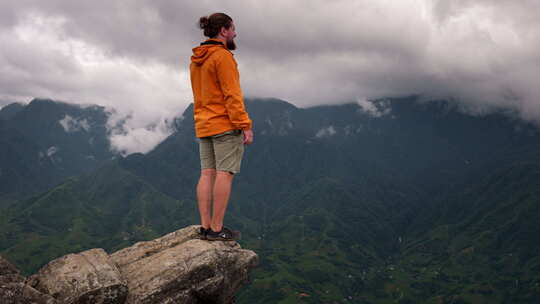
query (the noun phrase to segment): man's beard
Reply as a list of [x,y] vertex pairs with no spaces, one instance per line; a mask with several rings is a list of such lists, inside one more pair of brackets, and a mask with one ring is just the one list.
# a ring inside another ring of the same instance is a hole
[[227,40],[226,45],[229,50],[236,50],[236,45],[234,41],[234,39],[230,39],[232,40]]

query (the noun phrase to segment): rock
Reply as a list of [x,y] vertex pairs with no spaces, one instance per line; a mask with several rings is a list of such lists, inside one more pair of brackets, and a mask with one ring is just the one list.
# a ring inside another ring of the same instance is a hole
[[44,294],[36,290],[30,286],[23,283],[15,283],[1,284],[0,282],[0,303],[5,304],[56,304],[58,303],[54,298],[49,295]]
[[23,283],[25,282],[25,278],[22,276],[18,274],[8,274],[4,275],[0,275],[0,285],[4,284],[13,283]]
[[0,285],[4,285],[10,283],[24,283],[25,279],[22,275],[21,277],[19,270],[13,265],[5,259],[4,258],[0,256]]
[[258,257],[253,251],[242,249],[236,241],[216,241],[212,242],[197,239],[197,230],[199,226],[194,225],[175,231],[153,241],[141,242],[112,254],[111,258],[118,266],[129,287],[129,293],[126,303],[164,304],[171,303],[179,304],[186,303],[205,303],[228,304],[233,302],[235,292],[248,280],[248,271],[258,264]]
[[109,304],[124,303],[127,295],[127,286],[115,264],[110,260],[108,255],[102,248],[97,249],[92,249],[75,254],[69,254],[54,260],[50,262],[39,270],[38,273],[29,278],[30,285],[42,292],[50,294],[61,303],[77,304],[84,303],[100,304],[105,303]]
[[5,304],[27,304],[31,303],[36,304],[57,304],[56,300],[52,297],[41,293],[25,283],[26,279],[18,273],[20,273],[18,269],[2,257],[0,255],[0,303]]
[[19,270],[13,265],[1,256],[0,257],[0,275],[13,274],[19,274]]
[[140,242],[109,255],[102,249],[93,249],[74,254],[70,254],[51,261],[28,279],[22,277],[14,266],[0,257],[0,304],[7,304],[113,304],[117,303],[136,304],[234,304],[234,295],[248,279],[248,272],[258,264],[258,257],[253,251],[242,249],[236,241],[216,241],[212,242],[198,239],[198,225],[193,225],[173,232],[152,241]]

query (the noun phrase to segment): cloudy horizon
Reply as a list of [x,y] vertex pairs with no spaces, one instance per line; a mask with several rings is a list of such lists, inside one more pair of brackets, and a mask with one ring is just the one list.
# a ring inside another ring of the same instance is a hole
[[[419,95],[429,98],[451,98],[478,112],[501,107],[515,111],[524,119],[540,122],[540,88],[537,84],[540,68],[540,22],[535,14],[540,8],[539,1],[439,0],[379,1],[342,0],[336,1],[276,1],[263,3],[251,1],[204,1],[192,2],[170,1],[71,1],[61,0],[16,2],[0,0],[0,37],[2,41],[0,52],[0,106],[16,101],[27,102],[34,97],[44,97],[76,104],[97,104],[115,108],[119,119],[129,115],[125,132],[111,139],[114,145],[130,152],[145,152],[152,146],[143,142],[155,143],[169,134],[163,123],[182,113],[192,99],[188,72],[191,49],[205,39],[196,25],[198,17],[222,10],[236,21],[238,50],[234,52],[240,68],[242,88],[246,97],[271,97],[283,99],[299,107],[327,104],[336,104],[388,97]],[[148,125],[161,125],[149,131]]]

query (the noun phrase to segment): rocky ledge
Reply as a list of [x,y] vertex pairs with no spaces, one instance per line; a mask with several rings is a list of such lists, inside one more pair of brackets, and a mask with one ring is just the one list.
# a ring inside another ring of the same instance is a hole
[[154,240],[138,243],[108,255],[103,249],[97,248],[63,256],[48,263],[35,274],[27,278],[21,276],[19,270],[0,256],[0,303],[5,304],[33,303],[40,304],[74,304],[79,303],[114,304],[118,303],[135,304],[165,304],[169,303],[182,304],[201,304],[205,303],[226,304],[234,303],[234,296],[238,289],[249,280],[248,272],[258,264],[258,257],[253,251],[242,249],[236,241],[205,241],[197,238],[197,224],[176,231]]

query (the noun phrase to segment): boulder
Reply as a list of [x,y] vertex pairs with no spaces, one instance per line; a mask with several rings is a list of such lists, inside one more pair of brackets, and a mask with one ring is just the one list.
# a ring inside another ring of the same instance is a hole
[[0,257],[0,286],[11,283],[24,283],[25,279],[22,275],[21,277],[19,270],[16,267],[1,256]]
[[198,239],[197,230],[200,226],[194,225],[175,231],[153,241],[141,242],[112,254],[111,258],[118,266],[129,287],[129,293],[126,303],[132,304],[139,303],[151,304],[156,303],[164,304],[171,303],[179,304],[188,303],[193,304],[202,303],[228,304],[233,302],[234,295],[238,290],[248,279],[248,272],[258,264],[258,257],[253,251],[242,249],[236,241],[207,241]]
[[0,275],[13,274],[19,274],[19,270],[13,265],[1,256],[0,257]]
[[35,274],[27,279],[21,276],[15,267],[0,257],[0,304],[7,304],[114,304],[118,303],[139,304],[234,304],[234,295],[248,280],[248,272],[258,264],[258,257],[253,251],[244,249],[235,241],[212,241],[199,240],[198,232],[199,225],[192,225],[150,241],[140,242],[109,255],[102,249],[93,249],[63,256],[48,263]]
[[51,295],[61,303],[72,304],[92,303],[93,304],[109,304],[124,303],[127,295],[127,286],[115,264],[109,258],[106,252],[102,248],[97,248],[74,254],[69,254],[54,260],[50,262],[40,269],[37,274],[33,275],[29,278],[29,284],[40,291]]
[[26,284],[26,278],[20,275],[19,270],[0,255],[0,303],[5,304],[57,304],[57,301],[52,297],[38,291]]
[[49,295],[44,294],[36,290],[30,286],[26,284],[20,282],[16,283],[8,283],[6,284],[0,283],[0,303],[5,304],[59,304],[54,298]]

